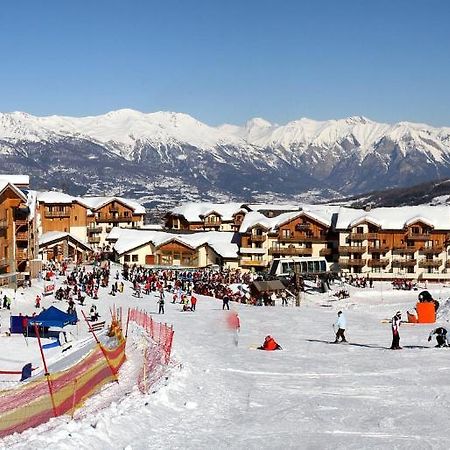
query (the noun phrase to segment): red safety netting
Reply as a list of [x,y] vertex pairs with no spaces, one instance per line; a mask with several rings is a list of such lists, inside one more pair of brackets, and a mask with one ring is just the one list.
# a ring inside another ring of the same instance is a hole
[[138,384],[141,392],[147,392],[155,383],[161,379],[164,369],[170,362],[174,331],[172,326],[162,323],[154,321],[152,317],[147,312],[134,308],[128,310],[128,322],[132,322],[143,328],[143,329],[150,339],[148,340],[144,351],[142,368],[139,375]]
[[65,414],[71,414],[84,403],[87,398],[95,393],[105,384],[112,381],[117,381],[117,374],[125,359],[125,341],[120,333],[115,333],[120,328],[116,325],[111,327],[110,336],[115,344],[107,347],[98,344],[79,362],[68,369],[37,378],[30,381],[18,388],[0,391],[0,438],[42,424],[51,418]]

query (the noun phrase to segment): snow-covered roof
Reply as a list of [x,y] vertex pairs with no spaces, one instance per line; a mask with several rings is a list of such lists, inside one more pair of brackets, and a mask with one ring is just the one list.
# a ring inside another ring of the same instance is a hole
[[28,186],[29,184],[29,176],[27,175],[18,175],[0,174],[0,181],[5,181],[10,183],[13,184],[21,186]]
[[56,231],[53,231],[42,234],[39,239],[39,246],[45,246],[46,244],[64,239],[68,237],[77,242],[82,246],[88,248],[90,248],[90,246],[72,234],[65,232]]
[[37,198],[38,202],[50,204],[70,204],[76,200],[76,197],[66,194],[62,192],[54,191],[45,191],[43,192],[37,192]]
[[158,247],[174,240],[195,249],[206,244],[210,246],[216,253],[225,258],[237,258],[238,246],[234,241],[234,233],[230,232],[217,232],[213,231],[207,232],[201,232],[190,234],[174,234],[161,231],[155,231],[120,229],[123,231],[116,231],[115,237],[118,241],[113,245],[118,254],[123,254],[137,248],[150,244]]
[[336,225],[336,229],[343,230],[351,228],[362,222],[367,221],[378,225],[381,229],[392,230],[400,230],[417,222],[422,222],[431,226],[436,230],[450,230],[450,209],[446,206],[437,206],[421,205],[419,206],[389,207],[377,208],[367,211],[343,207],[340,207]]
[[78,200],[86,205],[92,210],[96,210],[104,206],[113,201],[117,201],[123,203],[123,204],[132,208],[135,214],[145,214],[146,211],[144,207],[134,200],[113,196],[115,197],[82,197],[76,200]]
[[146,211],[144,207],[134,200],[114,196],[112,197],[75,197],[62,192],[52,191],[46,191],[44,192],[38,192],[37,197],[39,202],[50,204],[69,204],[73,202],[76,202],[92,210],[98,209],[113,201],[118,201],[133,209],[135,214],[145,214]]
[[245,206],[249,208],[252,211],[296,211],[300,210],[300,205],[296,204],[297,205],[291,204],[245,204]]
[[13,184],[9,182],[4,180],[0,180],[0,193],[1,193],[6,189],[9,187],[11,189],[20,197],[21,197],[25,202],[27,198],[23,191]]
[[203,218],[214,212],[221,216],[222,220],[227,221],[233,220],[233,215],[240,211],[245,212],[247,211],[242,207],[242,203],[228,203],[224,204],[206,203],[198,203],[190,202],[174,208],[170,211],[174,215],[184,216],[188,222],[202,222]]

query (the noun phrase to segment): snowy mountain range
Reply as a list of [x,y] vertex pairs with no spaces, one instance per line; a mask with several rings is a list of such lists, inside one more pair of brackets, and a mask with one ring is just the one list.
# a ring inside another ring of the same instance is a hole
[[394,124],[377,123],[364,117],[351,117],[340,120],[316,121],[304,118],[280,126],[259,118],[252,119],[242,126],[225,124],[217,127],[209,126],[186,114],[167,112],[146,113],[124,109],[97,116],[76,118],[60,116],[37,117],[22,112],[0,113],[0,162],[5,173],[25,173],[30,175],[34,188],[58,188],[77,194],[118,194],[139,198],[149,206],[168,206],[179,201],[196,200],[226,201],[236,199],[246,201],[291,200],[300,199],[303,192],[312,191],[321,197],[355,194],[392,187],[403,187],[431,180],[450,177],[450,127],[440,128],[405,122]]

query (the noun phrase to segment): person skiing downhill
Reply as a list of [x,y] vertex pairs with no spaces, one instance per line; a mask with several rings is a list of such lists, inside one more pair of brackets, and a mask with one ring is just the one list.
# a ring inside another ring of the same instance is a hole
[[436,335],[437,347],[441,348],[442,347],[448,347],[449,343],[447,339],[447,332],[446,328],[442,327],[438,327],[430,332],[428,339],[428,342],[430,342],[432,338],[433,335]]
[[[346,321],[346,319],[341,310],[337,314],[337,319],[335,323],[334,322],[333,327],[335,330],[337,329],[334,343],[344,342],[346,343],[347,341],[345,337]],[[340,337],[341,341],[338,341]]]
[[399,349],[403,349],[400,346],[400,339],[399,330],[401,322],[401,313],[402,312],[398,311],[397,312],[394,316],[391,321],[392,322],[391,327],[392,325],[392,340],[391,349],[395,350]]

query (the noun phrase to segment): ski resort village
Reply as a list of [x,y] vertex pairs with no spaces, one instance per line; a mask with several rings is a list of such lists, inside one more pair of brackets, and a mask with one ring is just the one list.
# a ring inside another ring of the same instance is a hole
[[450,315],[450,207],[442,205],[355,209],[327,204],[184,203],[166,211],[160,223],[147,223],[148,211],[135,200],[114,196],[106,197],[74,196],[67,192],[31,190],[32,181],[27,175],[0,175],[0,344],[0,448],[112,449],[183,448],[195,449],[258,448],[448,448],[447,406],[450,393],[447,332]]

